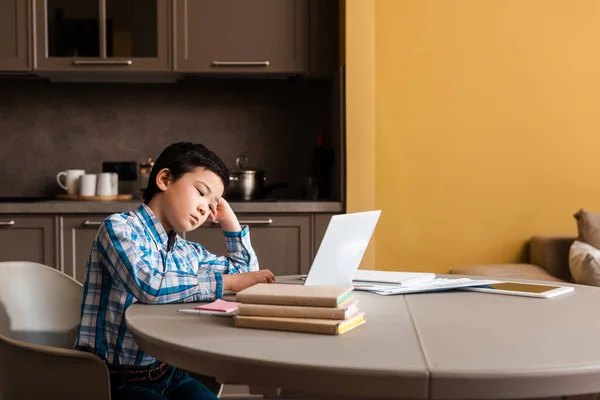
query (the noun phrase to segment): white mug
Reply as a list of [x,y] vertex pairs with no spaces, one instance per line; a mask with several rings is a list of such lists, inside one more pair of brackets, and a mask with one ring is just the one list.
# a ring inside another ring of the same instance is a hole
[[98,173],[97,176],[97,184],[96,195],[101,196],[116,196],[118,193],[118,173]]
[[[85,174],[85,170],[79,169],[69,169],[69,170],[58,172],[56,179],[60,187],[67,191],[68,195],[75,195],[79,194],[80,182],[80,177]],[[65,183],[61,183],[61,177],[65,175]]]
[[96,174],[86,174],[81,177],[81,184],[80,195],[85,196],[96,196],[96,186],[97,178]]

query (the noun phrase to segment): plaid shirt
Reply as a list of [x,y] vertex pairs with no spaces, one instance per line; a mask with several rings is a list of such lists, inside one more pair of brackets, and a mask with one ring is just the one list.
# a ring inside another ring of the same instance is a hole
[[124,318],[126,309],[135,302],[154,304],[206,301],[222,297],[222,273],[233,274],[258,270],[258,261],[250,242],[249,228],[245,226],[241,232],[223,232],[229,256],[216,256],[197,243],[186,241],[176,235],[169,236],[150,208],[143,203],[137,210],[109,216],[100,227],[93,243],[88,263],[81,312],[81,321],[75,348],[87,348],[110,364],[133,366],[146,366],[156,361],[153,357],[141,350],[128,329]]

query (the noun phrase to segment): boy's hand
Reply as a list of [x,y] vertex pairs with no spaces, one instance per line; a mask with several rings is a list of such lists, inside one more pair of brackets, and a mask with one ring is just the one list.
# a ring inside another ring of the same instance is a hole
[[238,232],[242,230],[237,218],[231,207],[227,201],[222,197],[215,209],[212,211],[208,218],[210,222],[218,221],[224,231],[231,232]]
[[229,290],[234,292],[238,292],[251,286],[258,283],[275,283],[275,277],[271,271],[267,269],[258,271],[235,274],[225,274],[222,276],[223,280],[223,290]]

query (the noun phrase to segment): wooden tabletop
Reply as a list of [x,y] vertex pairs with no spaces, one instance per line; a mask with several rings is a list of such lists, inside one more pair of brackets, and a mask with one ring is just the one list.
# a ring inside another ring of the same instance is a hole
[[600,288],[575,285],[574,292],[551,299],[541,299],[457,291],[391,296],[383,296],[356,291],[359,308],[365,312],[367,324],[340,336],[234,328],[232,318],[178,313],[176,309],[193,308],[192,304],[151,305],[133,304],[126,312],[127,325],[143,349],[158,359],[195,372],[216,377],[220,382],[268,386],[324,395],[373,398],[460,399],[482,399],[544,397],[600,392],[600,319],[596,310],[600,300]]

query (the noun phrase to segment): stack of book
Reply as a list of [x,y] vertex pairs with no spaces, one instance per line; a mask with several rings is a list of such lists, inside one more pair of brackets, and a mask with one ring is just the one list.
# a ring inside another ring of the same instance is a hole
[[234,320],[237,327],[303,332],[337,335],[342,334],[365,323],[364,313],[359,311],[356,300],[352,295],[353,287],[314,286],[281,284],[257,284],[237,293],[236,300],[239,304],[237,315]]

